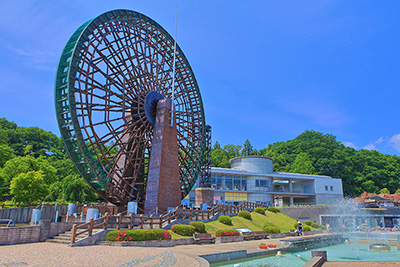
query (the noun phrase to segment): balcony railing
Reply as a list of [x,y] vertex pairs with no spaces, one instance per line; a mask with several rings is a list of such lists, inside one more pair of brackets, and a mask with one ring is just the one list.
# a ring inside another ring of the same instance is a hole
[[274,192],[291,193],[297,193],[310,194],[314,194],[315,192],[315,191],[310,189],[306,190],[295,189],[290,192],[288,189],[282,188],[284,189],[278,189],[276,188],[272,191]]

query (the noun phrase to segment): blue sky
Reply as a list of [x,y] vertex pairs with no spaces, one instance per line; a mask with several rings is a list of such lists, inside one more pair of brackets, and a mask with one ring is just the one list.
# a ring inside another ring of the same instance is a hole
[[126,1],[49,1],[27,1],[3,0],[0,12],[0,117],[5,117],[21,126],[38,126],[59,135],[53,102],[54,79],[59,57],[64,46],[71,35],[81,24],[107,11],[115,9],[131,9],[147,15],[160,24],[173,35],[174,31],[176,5],[179,5],[178,24],[178,42],[190,62],[200,87],[205,109],[207,123],[213,127],[213,142],[218,141],[222,144],[242,144],[248,138],[255,148],[260,149],[271,143],[292,139],[307,129],[335,135],[344,144],[359,149],[375,149],[383,153],[400,155],[399,103],[400,95],[400,19],[398,13],[400,9],[400,1],[339,0],[335,1],[167,1],[134,0]]

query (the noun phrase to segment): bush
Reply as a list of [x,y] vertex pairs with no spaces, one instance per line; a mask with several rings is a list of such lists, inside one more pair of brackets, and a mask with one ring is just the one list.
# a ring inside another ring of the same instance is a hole
[[262,207],[256,207],[254,211],[257,213],[264,215],[265,215],[266,208]]
[[310,227],[308,226],[303,226],[303,231],[311,231]]
[[131,230],[121,231],[117,230],[115,231],[111,231],[107,234],[106,239],[108,241],[124,242],[125,241],[135,241],[158,240],[166,240],[171,239],[171,235],[167,230],[159,229],[141,229],[137,230]]
[[316,228],[320,228],[320,225],[318,223],[312,222],[311,227]]
[[281,231],[279,227],[269,225],[265,225],[263,228],[266,233],[272,233],[270,234],[276,233],[280,233]]
[[223,230],[218,230],[216,231],[216,235],[217,237],[232,236],[239,236],[240,234],[240,232],[234,229],[221,229]]
[[173,232],[183,236],[192,236],[195,232],[195,227],[190,225],[176,224],[177,225],[173,225],[171,229]]
[[249,220],[252,220],[250,212],[243,210],[244,211],[240,211],[238,214],[238,216]]
[[203,222],[199,222],[193,221],[188,224],[194,227],[196,232],[201,233],[206,233],[205,224]]
[[311,226],[313,222],[309,221],[305,221],[304,224],[310,226]]
[[220,220],[218,221],[226,225],[232,225],[232,222],[230,217],[225,215],[221,215],[223,216],[220,216],[218,220]]
[[275,208],[275,207],[270,206],[266,209],[269,211],[275,213],[280,212],[280,209],[279,208]]

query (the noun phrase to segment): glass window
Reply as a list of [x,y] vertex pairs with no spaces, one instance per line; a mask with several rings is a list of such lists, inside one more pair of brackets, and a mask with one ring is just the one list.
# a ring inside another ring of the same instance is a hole
[[328,186],[325,186],[325,191],[328,191]]
[[222,190],[223,188],[223,179],[221,178],[216,178],[216,189],[218,189]]
[[227,190],[231,190],[233,189],[232,178],[227,176],[225,179],[225,189]]
[[330,186],[330,191],[333,191],[333,186]]
[[241,177],[241,190],[243,191],[247,191],[247,181],[246,177]]
[[233,190],[240,190],[241,186],[240,185],[240,181],[239,177],[234,177],[233,182]]

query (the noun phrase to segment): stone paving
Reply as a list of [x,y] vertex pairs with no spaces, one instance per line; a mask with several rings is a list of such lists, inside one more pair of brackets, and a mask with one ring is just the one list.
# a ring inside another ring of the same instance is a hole
[[[24,244],[5,246],[0,246],[0,266],[55,266],[59,267],[66,266],[119,266],[123,267],[134,266],[145,266],[162,267],[166,266],[183,267],[198,267],[209,266],[198,256],[213,254],[247,250],[247,254],[258,253],[265,250],[259,250],[258,245],[262,242],[269,244],[276,244],[278,249],[283,249],[280,240],[290,238],[290,237],[285,238],[257,240],[240,242],[196,245],[187,245],[164,248],[105,246],[100,246],[70,247],[66,245],[46,242]],[[386,266],[400,266],[400,262],[327,262],[322,266],[327,267],[356,266],[354,267],[363,266],[379,267]],[[318,234],[312,236],[324,236],[324,234]]]
[[95,246],[77,247],[69,247],[68,245],[45,242],[34,243],[5,246],[0,246],[0,266],[55,266],[59,267],[68,266],[119,266],[123,267],[134,266],[145,266],[164,267],[168,266],[179,267],[200,266],[200,262],[193,257],[174,252],[156,248],[128,247]]

